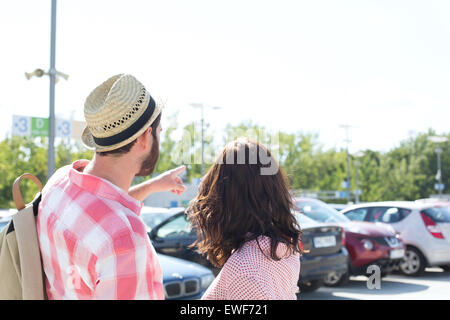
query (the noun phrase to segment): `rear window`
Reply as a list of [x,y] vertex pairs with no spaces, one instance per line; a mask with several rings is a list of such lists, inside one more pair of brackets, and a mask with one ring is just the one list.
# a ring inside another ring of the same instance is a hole
[[423,210],[424,213],[431,218],[437,223],[450,223],[450,206],[447,206],[443,207],[436,207]]
[[354,210],[348,211],[344,213],[346,217],[353,221],[364,221],[368,211],[368,208],[359,208]]
[[348,222],[349,219],[328,205],[317,201],[297,201],[296,204],[299,211],[310,218],[316,221],[323,222]]
[[411,213],[411,210],[395,207],[372,207],[366,219],[368,221],[376,222],[395,223],[401,221]]

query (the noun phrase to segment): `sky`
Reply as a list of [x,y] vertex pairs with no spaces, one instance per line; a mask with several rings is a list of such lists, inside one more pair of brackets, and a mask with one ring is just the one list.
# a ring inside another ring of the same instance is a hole
[[[251,121],[274,131],[316,133],[325,148],[340,148],[345,146],[345,131],[340,125],[349,124],[350,152],[369,149],[385,152],[399,145],[400,141],[432,128],[439,134],[448,133],[450,120],[450,1],[400,1],[332,0],[326,1],[276,0],[167,0],[163,1],[135,0],[59,0],[57,9],[56,69],[69,75],[68,81],[61,79],[56,86],[56,113],[59,117],[83,120],[83,104],[91,90],[111,76],[120,73],[131,73],[143,83],[151,95],[166,100],[163,120],[177,111],[179,125],[200,120],[200,110],[192,108],[191,103],[221,106],[221,110],[205,110],[205,119],[217,135],[227,123],[236,125],[244,121]],[[49,117],[49,77],[26,79],[24,73],[40,68],[48,71],[50,63],[50,0],[2,0],[0,4],[0,136],[2,140],[11,129],[13,115]]]

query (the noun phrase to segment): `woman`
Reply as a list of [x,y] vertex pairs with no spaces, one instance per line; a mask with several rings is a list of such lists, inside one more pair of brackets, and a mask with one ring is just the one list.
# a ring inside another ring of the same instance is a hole
[[[208,260],[214,265],[223,268],[202,298],[223,300],[244,299],[296,299],[297,286],[300,269],[300,229],[292,212],[293,206],[286,177],[268,150],[260,144],[246,139],[239,139],[227,145],[215,163],[203,178],[198,195],[191,202],[187,211],[189,219],[197,229],[199,239],[192,245],[198,247],[199,252],[207,255]],[[276,165],[276,170],[266,170]]]

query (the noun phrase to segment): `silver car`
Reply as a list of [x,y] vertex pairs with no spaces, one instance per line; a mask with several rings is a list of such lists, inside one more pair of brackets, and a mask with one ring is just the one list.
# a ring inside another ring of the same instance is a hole
[[400,266],[400,271],[406,275],[415,276],[421,275],[427,266],[431,267],[436,266],[442,267],[446,271],[450,270],[450,203],[433,203],[401,201],[396,201],[392,202],[376,202],[353,205],[340,211],[351,220],[360,221],[381,222],[390,224],[400,235],[407,247],[404,259]]

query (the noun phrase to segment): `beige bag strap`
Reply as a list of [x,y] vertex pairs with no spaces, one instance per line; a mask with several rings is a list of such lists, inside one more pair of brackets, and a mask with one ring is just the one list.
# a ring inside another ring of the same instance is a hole
[[42,193],[42,185],[38,178],[29,173],[25,173],[16,179],[13,185],[13,198],[16,208],[20,213],[13,216],[13,220],[20,262],[22,297],[25,300],[41,300],[46,298],[46,296],[40,251],[38,243],[38,238],[33,207],[35,202],[38,198],[33,199],[33,204],[26,206],[20,190],[20,182],[25,178],[32,180],[39,188]]
[[13,185],[13,199],[16,207],[19,211],[25,208],[25,203],[22,196],[20,189],[20,181],[25,178],[32,180],[39,188],[40,191],[42,191],[42,185],[38,178],[33,175],[29,173],[25,173],[16,179]]

